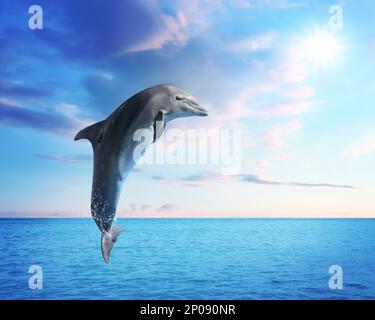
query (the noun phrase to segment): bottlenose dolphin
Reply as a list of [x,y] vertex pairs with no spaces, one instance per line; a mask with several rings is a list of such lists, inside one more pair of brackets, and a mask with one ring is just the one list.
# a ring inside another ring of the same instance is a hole
[[152,134],[150,144],[156,141],[163,133],[166,122],[182,117],[197,116],[207,116],[207,111],[199,105],[197,101],[191,94],[172,84],[162,84],[144,90],[129,98],[104,120],[89,126],[78,132],[73,140],[87,139],[91,142],[94,155],[93,176],[91,200],[91,210],[92,216],[101,232],[101,244],[102,254],[105,262],[109,263],[109,256],[112,248],[122,230],[118,227],[112,224],[123,184],[127,176],[135,165],[137,159],[134,155],[134,150],[141,142],[134,138],[135,132],[140,129],[150,130]]

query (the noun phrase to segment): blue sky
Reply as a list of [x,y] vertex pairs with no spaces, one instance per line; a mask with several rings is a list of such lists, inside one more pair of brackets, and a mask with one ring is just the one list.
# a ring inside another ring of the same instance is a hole
[[[114,1],[12,1],[2,0],[0,4],[0,141],[1,145],[0,170],[0,217],[51,216],[56,217],[89,216],[91,177],[92,173],[91,148],[88,142],[73,142],[74,133],[87,125],[103,119],[131,95],[147,87],[161,83],[174,83],[191,92],[209,111],[209,117],[175,121],[171,128],[238,128],[242,131],[241,170],[237,176],[223,176],[218,167],[207,165],[141,165],[128,177],[118,209],[118,216],[141,217],[375,217],[375,173],[373,166],[375,160],[374,101],[375,43],[374,2],[369,0],[359,1],[256,0],[212,1]],[[29,6],[39,4],[43,10],[43,30],[31,30],[28,26]],[[343,9],[343,26],[338,30],[332,30],[328,9],[336,3]]]

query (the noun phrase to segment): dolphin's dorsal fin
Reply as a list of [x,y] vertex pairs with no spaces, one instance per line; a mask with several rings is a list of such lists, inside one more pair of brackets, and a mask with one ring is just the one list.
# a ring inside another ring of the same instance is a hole
[[164,111],[159,111],[155,117],[153,127],[154,132],[153,141],[154,142],[162,135],[165,129],[165,126]]
[[103,129],[105,120],[98,122],[87,127],[79,131],[76,135],[74,139],[74,140],[87,139],[94,145],[100,142],[102,138],[103,134]]

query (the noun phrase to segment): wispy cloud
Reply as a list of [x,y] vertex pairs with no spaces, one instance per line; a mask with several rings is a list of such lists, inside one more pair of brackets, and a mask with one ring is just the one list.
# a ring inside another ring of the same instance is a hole
[[373,135],[364,135],[357,141],[350,146],[345,150],[345,154],[346,154],[352,157],[356,158],[364,156],[375,151],[375,136]]
[[180,209],[175,204],[171,203],[167,203],[159,207],[156,211],[156,212],[163,213],[171,213],[176,211]]
[[240,7],[245,8],[251,9],[254,8],[263,8],[280,9],[284,9],[299,8],[307,6],[307,1],[301,1],[281,0],[235,0],[234,3],[235,4]]
[[287,117],[296,116],[307,112],[311,110],[311,108],[319,103],[319,101],[313,100],[297,100],[295,101],[286,101],[273,104],[264,105],[260,107],[254,108],[249,111],[249,115],[253,117],[267,118],[276,117]]
[[218,172],[214,171],[202,171],[202,172],[183,178],[172,179],[164,178],[157,176],[153,177],[153,179],[168,182],[183,182],[183,185],[187,187],[204,187],[207,183],[221,181],[225,182],[232,181],[236,182],[237,181],[262,185],[275,186],[282,186],[305,187],[314,187],[318,188],[320,187],[331,188],[358,189],[355,186],[342,184],[322,183],[298,182],[290,181],[292,182],[287,182],[266,178],[256,174],[241,174],[229,176],[230,175],[224,175]]
[[81,120],[72,115],[52,111],[50,112],[33,110],[15,105],[6,104],[0,102],[0,125],[31,128],[34,129],[48,131],[60,134],[72,134],[74,131],[87,125],[91,121],[85,120]]
[[160,216],[164,216],[166,214],[174,214],[179,213],[180,209],[176,204],[172,203],[166,203],[159,206],[147,204],[132,203],[130,204],[129,204],[128,208],[124,210],[120,216],[133,217],[153,217],[156,215]]
[[[93,161],[93,155],[89,154],[81,154],[63,155],[43,154],[34,154],[34,156],[43,159],[54,161],[62,162],[72,164],[92,163]],[[136,167],[132,169],[132,172],[142,172],[142,169]]]
[[162,10],[159,2],[152,0],[145,0],[141,2],[144,6],[154,18],[157,23],[152,33],[138,42],[128,47],[120,53],[148,51],[159,50],[167,46],[184,47],[188,42],[191,39],[202,33],[211,23],[210,18],[214,12],[217,12],[225,7],[223,1],[210,0],[196,1],[197,0],[187,1],[179,0],[166,4],[167,10]]
[[[109,59],[111,58],[126,48],[136,44],[140,39],[144,39],[152,35],[159,26],[158,21],[153,12],[149,12],[142,3],[151,1],[114,1],[109,5],[104,6],[101,0],[80,1],[78,2],[63,1],[56,3],[52,6],[48,0],[40,0],[38,4],[51,10],[50,21],[49,27],[35,35],[36,39],[47,45],[55,48],[66,58],[71,60],[88,62],[103,58]],[[74,37],[74,41],[70,40]]]
[[164,45],[170,44],[178,46],[182,46],[186,44],[188,38],[187,31],[187,21],[185,16],[183,12],[178,11],[175,17],[164,13],[160,13],[160,20],[161,25],[158,31],[139,43],[132,46],[126,49],[126,52],[135,52],[161,49]]
[[357,189],[355,186],[349,185],[334,184],[328,183],[319,183],[297,182],[283,182],[274,180],[266,179],[256,175],[247,174],[243,174],[238,176],[242,181],[252,183],[264,185],[283,186],[309,187],[321,187],[334,188],[353,189]]
[[300,37],[293,36],[286,39],[285,45],[281,48],[277,64],[270,68],[270,73],[275,80],[285,84],[300,84],[305,82],[309,76],[310,72],[309,64],[306,58],[302,49],[302,45],[303,41]]
[[285,150],[288,145],[286,142],[286,138],[295,133],[302,128],[302,121],[298,119],[292,119],[290,121],[273,125],[263,133],[263,134],[260,138],[260,142],[267,148],[268,148],[282,157],[287,157]]
[[63,156],[58,155],[38,154],[33,155],[35,156],[44,159],[69,163],[91,163],[93,159],[92,155],[86,154],[67,155]]
[[242,39],[235,41],[231,44],[230,43],[229,49],[235,50],[243,52],[244,51],[259,51],[269,49],[271,48],[274,42],[278,37],[278,33],[273,31],[269,32],[255,36],[253,36]]
[[140,208],[141,211],[144,212],[148,211],[152,209],[152,206],[150,205],[142,205]]
[[0,78],[0,95],[5,96],[19,97],[28,98],[41,98],[45,97],[49,95],[49,92],[43,88],[26,85],[22,83],[18,82],[8,82]]
[[299,99],[307,99],[313,97],[315,93],[315,89],[311,87],[301,85],[303,86],[297,86],[285,91],[284,96],[288,98]]

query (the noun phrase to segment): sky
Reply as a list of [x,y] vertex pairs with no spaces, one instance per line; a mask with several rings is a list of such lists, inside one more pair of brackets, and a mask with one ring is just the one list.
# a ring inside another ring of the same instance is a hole
[[[88,125],[104,119],[128,98],[142,89],[162,83],[173,83],[192,93],[209,112],[209,117],[179,119],[167,125],[167,131],[176,128],[185,131],[202,129],[240,134],[233,139],[231,155],[236,161],[236,171],[227,173],[222,163],[139,164],[126,181],[118,208],[117,217],[375,217],[375,97],[375,24],[373,15],[375,5],[373,1],[246,0],[136,1],[114,0],[49,1],[43,0],[24,1],[1,0],[0,8],[0,217],[89,217],[92,170],[92,150],[88,141],[72,141],[76,132]],[[31,29],[29,7],[36,4],[43,9],[43,29]],[[211,148],[221,151],[226,147],[221,143]]]

